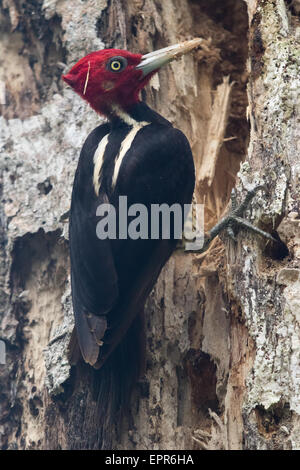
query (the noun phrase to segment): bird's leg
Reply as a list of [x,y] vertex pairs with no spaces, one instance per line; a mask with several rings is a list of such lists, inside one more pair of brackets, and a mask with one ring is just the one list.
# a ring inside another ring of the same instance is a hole
[[248,221],[242,217],[243,213],[247,208],[258,190],[263,188],[263,186],[259,185],[248,191],[244,199],[240,205],[237,205],[236,196],[235,190],[232,190],[231,197],[231,209],[230,213],[219,221],[208,233],[205,237],[203,246],[198,252],[205,252],[208,248],[213,239],[218,235],[225,229],[226,229],[228,235],[232,240],[236,241],[234,232],[234,228],[241,227],[245,228],[266,238],[274,242],[278,242],[272,237],[272,235],[266,232],[255,226]]

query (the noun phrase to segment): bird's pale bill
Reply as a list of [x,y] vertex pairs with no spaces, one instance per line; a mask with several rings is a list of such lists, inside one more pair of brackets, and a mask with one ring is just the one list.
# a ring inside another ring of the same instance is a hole
[[177,59],[183,55],[199,47],[204,40],[200,38],[194,38],[194,39],[186,41],[164,48],[151,52],[142,56],[142,62],[136,66],[136,70],[141,70],[143,73],[143,77],[154,71],[158,69],[169,62]]

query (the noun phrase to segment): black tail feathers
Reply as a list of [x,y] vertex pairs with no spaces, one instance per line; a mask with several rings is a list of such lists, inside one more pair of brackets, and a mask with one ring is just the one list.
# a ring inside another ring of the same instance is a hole
[[[143,315],[141,314],[135,318],[123,339],[109,356],[100,369],[93,369],[92,374],[92,382],[93,395],[96,405],[97,435],[98,449],[112,449],[113,445],[121,431],[124,418],[130,414],[130,401],[133,389],[144,369],[145,361],[145,345]],[[78,353],[77,349],[72,345],[72,352],[76,351]]]

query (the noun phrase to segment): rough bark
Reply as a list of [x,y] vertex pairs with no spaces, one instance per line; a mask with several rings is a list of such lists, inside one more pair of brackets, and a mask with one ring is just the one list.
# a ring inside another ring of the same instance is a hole
[[99,447],[91,371],[87,366],[70,367],[65,355],[73,323],[70,292],[67,221],[72,183],[80,149],[86,136],[99,122],[99,118],[69,89],[61,85],[60,74],[86,53],[104,47],[119,47],[134,51],[146,52],[198,35],[212,42],[205,54],[188,56],[160,71],[145,92],[146,101],[184,132],[190,140],[197,170],[196,199],[205,204],[206,228],[212,226],[226,209],[232,188],[237,182],[239,199],[253,181],[263,182],[267,190],[255,198],[247,217],[282,240],[276,249],[254,235],[240,231],[237,242],[216,240],[205,256],[178,250],[163,270],[146,306],[147,369],[132,398],[131,415],[115,438],[114,447],[128,449],[284,449],[300,447],[299,318],[299,272],[300,244],[299,221],[299,110],[297,104],[300,74],[298,53],[299,3],[280,0],[133,0],[129,2],[118,0],[1,0],[0,5],[0,79],[6,83],[6,104],[1,105],[0,129],[1,143],[0,272],[1,338],[6,344],[6,365],[0,365],[0,432],[2,448],[66,449]]

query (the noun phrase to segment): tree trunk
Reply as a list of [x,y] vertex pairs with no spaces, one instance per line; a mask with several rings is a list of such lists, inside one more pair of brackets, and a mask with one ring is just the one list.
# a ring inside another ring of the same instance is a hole
[[90,368],[82,364],[70,368],[66,354],[73,323],[70,290],[67,222],[72,184],[80,149],[88,133],[99,124],[100,118],[70,89],[63,85],[59,75],[88,52],[106,47],[116,47],[144,53],[194,37],[204,37],[208,42],[207,51],[187,56],[163,69],[146,89],[145,98],[150,105],[186,134],[192,146],[197,172],[196,199],[205,204],[205,228],[211,227],[227,208],[232,188],[237,184],[238,200],[253,182],[262,182],[266,189],[257,195],[247,213],[247,218],[280,239],[276,248],[259,237],[244,231],[239,232],[236,243],[223,237],[216,240],[205,255],[178,250],[164,268],[145,308],[147,363],[145,374],[133,393],[131,413],[115,437],[114,449],[300,449],[300,339],[299,260],[300,256],[299,205],[299,117],[297,103],[300,76],[298,46],[299,0],[134,0],[127,2],[120,0],[0,0],[0,80],[5,87],[0,108],[1,155],[0,270],[1,340],[5,342],[6,364],[0,364],[0,433],[2,449],[59,449],[100,448],[100,442]]

